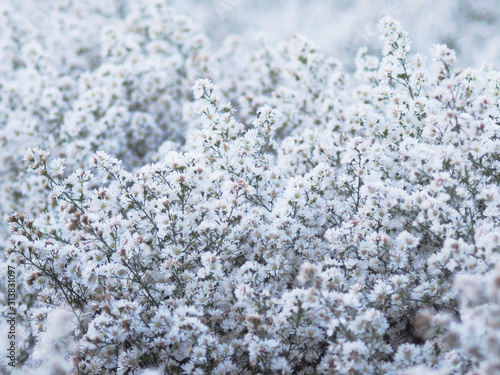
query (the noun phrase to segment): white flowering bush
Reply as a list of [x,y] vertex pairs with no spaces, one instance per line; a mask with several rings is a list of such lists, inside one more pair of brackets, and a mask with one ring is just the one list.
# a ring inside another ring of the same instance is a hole
[[[337,60],[325,56],[307,39],[298,35],[276,46],[263,40],[259,49],[250,52],[237,38],[229,38],[219,50],[212,51],[205,37],[185,18],[159,1],[129,1],[130,9],[113,12],[113,4],[89,2],[86,7],[67,2],[54,9],[54,17],[62,17],[57,44],[53,34],[23,43],[17,27],[3,39],[6,51],[12,51],[11,66],[5,64],[1,89],[2,193],[1,210],[11,234],[2,241],[2,275],[15,264],[17,275],[18,358],[15,368],[1,361],[6,371],[22,374],[401,374],[405,373],[494,374],[500,371],[500,267],[500,189],[500,72],[485,68],[457,68],[455,51],[437,44],[428,57],[411,51],[409,38],[399,23],[386,16],[379,24],[383,47],[380,59],[361,49],[355,58],[356,72],[348,73]],[[65,22],[76,22],[83,11],[94,16],[99,38],[85,40],[84,47],[62,33]],[[66,60],[45,52],[64,41],[73,47]]]

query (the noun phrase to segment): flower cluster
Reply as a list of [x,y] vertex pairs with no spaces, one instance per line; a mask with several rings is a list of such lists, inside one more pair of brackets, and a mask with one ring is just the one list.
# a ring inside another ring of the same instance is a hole
[[[54,60],[44,55],[43,40],[30,44],[24,58],[14,61],[0,92],[2,157],[6,179],[2,183],[1,215],[9,214],[10,241],[1,273],[14,261],[25,284],[19,286],[20,362],[16,370],[22,373],[143,374],[394,374],[428,372],[466,374],[500,372],[500,281],[500,73],[487,69],[457,68],[455,51],[437,44],[429,57],[411,53],[410,39],[399,23],[386,16],[378,23],[383,46],[381,59],[359,50],[352,75],[301,35],[274,47],[263,40],[256,52],[245,52],[233,37],[218,52],[210,53],[205,39],[187,20],[159,1],[134,1],[121,21],[106,25],[113,15],[96,10],[101,37],[85,50],[74,52],[75,62]],[[76,16],[80,9],[71,2],[53,11]],[[16,157],[15,148],[25,148],[24,165]]]

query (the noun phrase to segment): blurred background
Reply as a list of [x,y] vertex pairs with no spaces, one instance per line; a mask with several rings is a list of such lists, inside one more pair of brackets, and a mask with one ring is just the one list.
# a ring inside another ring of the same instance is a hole
[[381,17],[388,15],[402,23],[404,29],[408,31],[414,50],[426,54],[433,44],[446,44],[457,51],[460,65],[478,66],[484,63],[494,64],[498,68],[500,61],[500,0],[494,0],[167,0],[168,3],[184,11],[199,23],[213,42],[217,43],[233,32],[239,34],[249,43],[253,42],[257,34],[264,33],[271,43],[287,38],[294,33],[299,33],[308,37],[325,52],[335,57],[348,65],[352,65],[353,57],[360,47],[367,46],[372,54],[379,55],[379,36],[376,24]]
[[[433,44],[446,44],[457,51],[460,66],[478,66],[484,63],[492,64],[498,69],[500,61],[500,0],[163,0],[167,4],[180,10],[193,19],[207,35],[215,47],[231,34],[239,34],[249,46],[257,40],[257,35],[264,34],[271,43],[289,38],[293,33],[303,34],[329,55],[337,58],[348,66],[352,66],[355,53],[361,46],[367,46],[371,54],[380,55],[380,48],[377,22],[381,17],[388,15],[399,21],[408,32],[413,46],[413,50],[426,54]],[[43,29],[51,22],[51,11],[55,8],[85,9],[80,17],[88,17],[88,9],[93,7],[97,12],[117,13],[124,17],[132,0],[2,0],[0,6],[7,5],[24,9],[26,25],[40,35],[46,34]],[[88,37],[95,32],[90,24],[88,28]]]

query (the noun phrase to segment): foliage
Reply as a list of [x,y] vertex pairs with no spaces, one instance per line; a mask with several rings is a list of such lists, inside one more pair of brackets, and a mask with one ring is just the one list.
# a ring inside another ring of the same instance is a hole
[[[500,73],[487,69],[458,69],[454,51],[436,44],[429,61],[421,54],[412,54],[408,36],[397,22],[386,16],[379,24],[383,47],[381,60],[362,49],[357,53],[355,74],[347,73],[338,61],[325,56],[303,36],[272,47],[264,42],[251,56],[232,38],[219,51],[211,53],[206,40],[187,19],[158,1],[136,1],[124,20],[102,27],[100,41],[67,54],[68,59],[44,54],[44,39],[17,46],[15,34],[5,38],[10,49],[20,48],[21,56],[5,69],[1,92],[2,215],[8,216],[11,233],[2,273],[6,274],[7,265],[18,264],[18,308],[20,361],[15,371],[28,373],[130,374],[134,373],[203,374],[253,373],[272,374],[382,374],[421,373],[491,374],[500,371],[499,291]],[[56,11],[75,15],[78,7],[70,3]],[[26,171],[18,155],[25,148]],[[104,25],[113,16],[102,14],[99,22]]]

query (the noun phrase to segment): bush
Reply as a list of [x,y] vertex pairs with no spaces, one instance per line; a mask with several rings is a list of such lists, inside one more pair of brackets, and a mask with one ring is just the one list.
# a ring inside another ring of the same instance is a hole
[[[102,41],[87,50],[101,49],[88,64],[64,69],[66,62],[43,57],[43,47],[33,45],[26,55],[33,59],[15,62],[2,89],[4,149],[3,214],[13,209],[20,211],[10,216],[11,240],[3,272],[16,260],[24,285],[18,287],[20,371],[30,373],[130,374],[134,373],[203,374],[250,373],[317,374],[492,373],[499,371],[499,251],[500,73],[488,69],[457,69],[455,53],[442,44],[434,46],[429,64],[423,55],[410,53],[410,41],[398,23],[385,16],[379,24],[383,45],[381,60],[360,49],[354,74],[347,73],[336,60],[326,57],[305,38],[298,36],[278,46],[263,45],[249,59],[239,59],[240,47],[232,38],[220,52],[209,53],[205,40],[185,18],[155,2],[143,7],[140,1],[125,20],[102,29]],[[27,147],[25,173],[17,157],[19,149]],[[33,128],[13,133],[19,123],[33,123]]]

